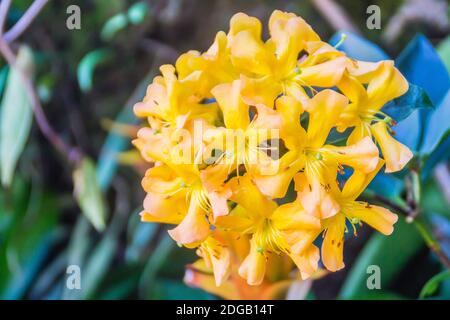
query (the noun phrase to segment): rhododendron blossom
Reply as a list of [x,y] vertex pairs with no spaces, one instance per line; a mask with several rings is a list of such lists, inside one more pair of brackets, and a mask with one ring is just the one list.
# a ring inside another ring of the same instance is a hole
[[[151,165],[142,182],[146,194],[141,221],[171,224],[169,235],[181,246],[196,249],[200,259],[188,267],[185,281],[228,298],[248,297],[252,286],[262,286],[261,296],[270,297],[288,284],[290,271],[295,267],[299,278],[306,279],[317,275],[322,266],[331,272],[343,269],[344,236],[365,223],[387,236],[392,233],[398,216],[387,209],[357,199],[384,165],[386,174],[402,169],[412,157],[411,151],[392,136],[393,120],[380,110],[385,104],[408,91],[408,83],[391,61],[367,62],[351,59],[338,49],[324,42],[302,18],[290,13],[274,11],[269,21],[269,40],[261,39],[262,25],[258,19],[239,12],[232,17],[228,33],[218,32],[210,49],[205,52],[190,51],[180,56],[174,65],[163,65],[160,73],[148,87],[145,98],[134,107],[135,114],[146,121],[133,143]],[[330,136],[350,131],[346,140],[338,142]],[[277,273],[285,275],[276,281],[270,276]]]

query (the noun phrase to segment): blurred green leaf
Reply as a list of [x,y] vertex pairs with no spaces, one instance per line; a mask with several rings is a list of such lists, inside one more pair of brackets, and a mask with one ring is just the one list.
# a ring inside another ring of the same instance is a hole
[[78,80],[80,88],[83,92],[88,92],[92,89],[93,83],[93,79],[95,68],[109,60],[112,56],[112,50],[104,48],[102,49],[97,49],[86,54],[81,60],[78,66],[77,73]]
[[429,179],[423,186],[422,190],[421,201],[421,207],[422,211],[426,214],[431,213],[436,213],[446,217],[450,219],[450,209],[448,203],[439,187],[433,179]]
[[131,23],[136,25],[142,23],[144,20],[149,11],[149,6],[147,2],[141,1],[134,4],[129,8],[128,13],[128,18]]
[[163,238],[159,241],[156,247],[152,253],[142,273],[139,283],[139,294],[141,298],[149,298],[157,274],[171,252],[175,245],[175,243],[171,237],[167,234],[164,234]]
[[429,280],[427,282],[422,289],[420,293],[420,298],[425,298],[434,294],[435,294],[438,289],[440,284],[444,281],[450,279],[450,271],[446,270],[434,276]]
[[85,158],[81,160],[79,165],[75,170],[73,174],[74,188],[74,194],[83,213],[98,231],[102,231],[105,227],[106,211],[102,193],[97,181],[95,165],[90,159],[85,157]]
[[190,287],[180,281],[176,281],[168,279],[158,279],[153,286],[151,294],[149,298],[151,299],[166,300],[181,300],[185,299],[194,300],[211,300],[216,298],[208,293],[200,289]]
[[[2,183],[5,187],[11,184],[17,162],[24,148],[30,132],[33,113],[30,98],[24,87],[21,75],[18,70],[12,69],[8,76],[5,92],[1,103],[0,126],[0,160]],[[19,50],[17,61],[17,67],[28,74],[32,74],[33,70],[33,53],[28,47],[22,46]]]
[[339,296],[342,299],[357,299],[372,291],[367,288],[367,279],[369,275],[366,268],[371,265],[376,265],[380,267],[381,273],[381,288],[384,289],[388,287],[391,282],[418,250],[423,246],[423,240],[413,225],[407,223],[401,217],[395,226],[394,233],[388,237],[378,233],[373,235],[360,253],[356,261],[353,265],[341,289]]
[[138,262],[141,257],[143,252],[148,246],[150,242],[156,234],[158,230],[159,224],[153,223],[145,223],[141,222],[140,217],[137,210],[131,214],[129,219],[128,226],[127,234],[128,242],[127,247],[125,253],[125,258],[127,262]]
[[447,37],[447,38],[440,42],[440,43],[437,48],[437,51],[442,60],[446,67],[448,72],[450,73],[450,36]]
[[110,41],[119,31],[123,29],[128,25],[128,21],[127,17],[124,13],[120,13],[113,16],[109,19],[107,21],[104,25],[101,31],[100,35],[103,41]]
[[[123,136],[116,132],[113,127],[106,140],[101,150],[97,167],[97,177],[102,190],[106,190],[110,183],[117,169],[118,163],[117,164],[118,154],[126,149],[130,144],[130,137]],[[151,70],[146,76],[138,85],[115,120],[116,123],[132,124],[138,122],[133,112],[132,106],[141,99],[144,95],[149,82],[154,74],[154,70]]]
[[2,68],[1,67],[0,74],[0,97],[2,96],[5,88],[6,83],[8,76],[9,70],[9,66],[7,65]]
[[18,201],[23,202],[26,206],[16,205],[13,211],[8,213],[14,215],[13,220],[0,244],[0,299],[18,299],[23,298],[30,285],[36,277],[38,271],[52,248],[54,243],[60,238],[61,234],[56,226],[58,217],[55,200],[52,196],[32,188],[31,193],[22,194],[22,190],[14,188],[13,194],[14,202]]

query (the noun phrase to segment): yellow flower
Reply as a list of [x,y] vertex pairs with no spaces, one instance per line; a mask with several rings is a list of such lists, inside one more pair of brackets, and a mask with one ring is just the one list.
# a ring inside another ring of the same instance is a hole
[[213,123],[217,116],[217,109],[215,104],[201,104],[204,95],[202,88],[205,81],[201,71],[194,72],[181,80],[177,79],[176,70],[174,66],[170,65],[164,65],[160,67],[162,75],[155,77],[152,84],[148,86],[146,95],[142,102],[137,103],[134,107],[135,114],[139,117],[151,117],[154,124],[159,126],[153,129],[158,129],[162,126],[170,126],[178,128],[182,128],[188,119],[205,119],[208,123]]
[[[395,172],[401,170],[409,161],[413,156],[412,152],[405,146],[391,137],[389,124],[395,124],[394,121],[380,110],[387,102],[404,94],[408,89],[408,84],[406,80],[394,66],[393,61],[384,61],[377,63],[364,63],[360,62],[343,77],[337,86],[350,99],[351,103],[342,115],[338,125],[339,129],[342,131],[349,127],[355,127],[348,139],[348,143],[350,144],[360,140],[365,137],[373,136],[380,146],[386,163],[386,173]],[[367,89],[363,86],[367,84]]]
[[[343,258],[344,234],[347,230],[346,223],[347,219],[352,226],[356,234],[355,225],[360,224],[364,222],[385,235],[390,235],[393,231],[393,226],[397,220],[397,215],[382,207],[369,204],[365,202],[355,200],[361,194],[383,165],[384,161],[380,159],[376,169],[369,174],[356,170],[347,181],[341,191],[337,185],[331,185],[330,190],[339,205],[340,209],[334,216],[322,220],[322,228],[324,231],[324,238],[321,249],[322,261],[325,267],[331,271],[341,270],[344,266]],[[296,183],[302,184],[302,172],[296,176]]]
[[[269,23],[269,30],[271,37],[266,43],[261,38],[261,24],[258,19],[241,13],[237,14],[231,19],[229,32],[231,57],[234,67],[241,72],[242,96],[245,102],[250,105],[263,104],[272,108],[275,98],[281,94],[292,96],[299,100],[309,98],[303,87],[332,87],[339,81],[349,62],[345,55],[334,48],[320,41],[319,37],[303,19],[291,13],[286,13],[276,10],[271,16]],[[303,54],[303,59],[299,60],[298,56]]]
[[248,284],[253,285],[261,284],[266,273],[266,261],[271,254],[286,254],[291,258],[298,268],[303,279],[310,277],[317,269],[317,264],[319,257],[319,250],[311,244],[314,238],[310,236],[309,241],[305,240],[311,234],[320,229],[320,220],[302,212],[293,212],[288,205],[279,206],[274,202],[263,195],[247,175],[234,178],[229,182],[234,194],[229,198],[238,205],[226,216],[218,217],[216,226],[221,229],[251,236],[249,251],[239,268],[239,274],[246,279]]
[[[352,145],[340,147],[326,144],[326,139],[338,120],[343,110],[347,107],[348,99],[342,95],[328,89],[320,92],[311,99],[306,101],[303,105],[291,97],[282,97],[277,100],[276,109],[283,117],[283,124],[281,135],[286,146],[289,151],[280,159],[280,169],[278,174],[271,176],[258,176],[254,178],[255,182],[264,193],[277,199],[284,196],[293,177],[300,171],[304,171],[305,181],[299,186],[301,195],[300,201],[307,212],[321,218],[333,216],[339,210],[339,206],[329,192],[329,184],[335,184],[337,170],[341,170],[344,165],[368,173],[374,170],[378,161],[378,150],[370,138],[365,138]],[[298,120],[305,108],[309,116],[307,131],[303,128]]]
[[[392,233],[397,216],[386,209],[356,200],[386,162],[386,173],[401,170],[413,155],[409,150],[390,135],[391,119],[380,111],[386,103],[407,91],[409,85],[390,60],[373,63],[351,60],[334,47],[323,42],[306,22],[293,14],[274,10],[269,22],[270,37],[266,42],[261,39],[262,25],[258,19],[239,13],[232,17],[228,33],[218,32],[212,45],[206,52],[190,51],[180,56],[175,65],[165,65],[160,68],[162,75],[155,77],[142,102],[135,104],[134,113],[146,121],[133,143],[150,167],[141,182],[146,193],[142,221],[175,225],[168,232],[177,243],[189,248],[195,248],[200,259],[188,267],[185,279],[187,283],[227,298],[255,299],[281,297],[294,280],[316,277],[320,272],[318,266],[320,252],[314,243],[322,233],[324,237],[321,247],[322,262],[329,271],[336,271],[344,267],[343,250],[347,221],[354,227],[364,222],[386,235]],[[349,128],[354,128],[345,145],[332,140],[333,130],[342,131]],[[294,185],[297,197],[293,201],[286,196],[289,185]],[[346,179],[340,174],[351,169],[352,175]],[[378,144],[385,160],[381,159],[374,139]],[[291,276],[294,267],[298,276]]]

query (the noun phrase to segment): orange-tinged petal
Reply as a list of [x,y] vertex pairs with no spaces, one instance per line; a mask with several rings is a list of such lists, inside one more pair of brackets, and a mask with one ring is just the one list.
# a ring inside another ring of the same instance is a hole
[[250,251],[240,266],[238,272],[241,277],[247,280],[248,285],[259,285],[263,282],[265,274],[266,268],[266,260],[265,256],[261,250],[257,246],[256,241],[252,238],[250,247]]
[[232,178],[229,183],[230,186],[233,191],[233,194],[230,199],[235,202],[241,206],[245,209],[251,214],[255,216],[270,217],[277,206],[275,202],[269,199],[261,193],[255,184],[248,175],[243,175],[245,176]]
[[290,248],[290,252],[295,255],[301,255],[310,248],[314,241],[320,233],[322,231],[319,229],[299,229],[301,230],[289,231],[282,231],[281,233],[286,242]]
[[298,198],[307,213],[322,219],[331,217],[338,213],[340,208],[338,203],[331,192],[331,185],[336,183],[323,177],[326,177],[320,173],[316,173],[309,169],[305,169],[306,172],[299,172],[294,178],[295,184],[295,188],[298,193]]
[[413,154],[409,148],[393,138],[388,131],[387,124],[381,121],[371,126],[371,131],[373,135],[378,143],[382,151],[383,157],[386,162],[386,167],[385,172],[388,173],[399,171],[406,165],[413,156]]
[[283,96],[278,98],[276,102],[276,107],[277,111],[281,116],[282,120],[281,133],[280,133],[287,148],[291,150],[299,148],[303,144],[306,137],[306,132],[303,128],[300,123],[300,117],[304,110],[302,104],[292,97],[287,96]]
[[225,164],[220,164],[216,165],[210,166],[200,172],[200,177],[202,181],[203,186],[207,192],[212,209],[215,220],[219,216],[228,215],[228,209],[227,200],[232,194],[231,188],[225,184],[225,181],[228,177],[229,169],[229,165]]
[[213,269],[216,285],[217,286],[221,286],[227,279],[230,273],[231,254],[229,249],[222,243],[220,242],[211,235],[207,240],[205,240],[199,248],[198,252],[200,256],[204,258],[207,266]]
[[319,250],[316,246],[312,245],[300,255],[292,254],[289,255],[296,265],[300,272],[302,280],[305,280],[309,278],[314,275],[314,274],[318,269],[318,262],[320,258],[320,254]]
[[230,21],[230,27],[229,36],[234,36],[240,32],[247,30],[251,32],[255,38],[260,38],[261,36],[262,27],[261,23],[257,18],[249,16],[244,13],[241,12],[234,14]]
[[380,109],[383,105],[389,101],[402,95],[407,92],[409,86],[407,81],[404,77],[394,66],[394,61],[383,61],[378,71],[378,75],[371,81],[369,83],[367,90],[368,98],[370,102],[370,108],[376,110]]
[[170,197],[159,194],[152,193],[148,193],[144,201],[144,210],[141,214],[141,220],[145,222],[155,222],[173,224],[178,224],[183,220],[187,207],[185,203],[185,199],[183,194],[181,194]]
[[322,261],[325,267],[329,270],[334,272],[344,268],[343,255],[344,238],[345,224],[345,216],[342,214],[338,214],[333,217],[326,220],[326,229],[324,238],[321,249],[322,253]]
[[309,144],[308,142],[309,147],[314,147],[318,148],[322,147],[330,131],[336,124],[339,118],[340,114],[348,104],[348,100],[345,96],[329,89],[327,89],[320,92],[307,102],[307,108],[306,108],[310,115],[307,133]]
[[368,173],[374,170],[378,163],[379,154],[378,149],[370,137],[366,137],[352,145],[340,147],[338,146],[327,145],[323,147],[324,152],[321,154],[324,154],[326,160],[335,161],[342,165],[346,165],[363,172]]
[[266,75],[272,73],[268,51],[260,38],[255,38],[253,33],[248,30],[240,32],[234,36],[231,42],[231,59],[234,66],[238,69],[248,73],[249,74]]
[[385,162],[383,159],[379,159],[377,165],[373,171],[368,174],[362,171],[356,170],[355,169],[351,176],[347,180],[342,190],[342,197],[345,199],[354,200],[362,193],[377,174]]
[[280,206],[276,209],[271,218],[273,222],[275,227],[280,230],[317,229],[321,227],[320,219],[313,216],[305,213],[300,201],[296,200],[294,202],[288,203]]
[[345,57],[340,57],[316,65],[300,68],[301,73],[293,79],[298,81],[303,86],[332,87],[336,85],[341,79],[345,71],[348,64],[348,59]]
[[202,241],[208,237],[211,232],[210,225],[205,216],[205,213],[196,201],[191,200],[189,206],[187,214],[181,223],[175,228],[168,231],[170,236],[174,239],[177,243],[185,245],[193,245]]
[[216,218],[215,225],[228,232],[231,231],[242,233],[248,232],[253,229],[254,223],[253,217],[251,215],[247,210],[242,207],[238,205],[226,216],[220,216]]
[[248,111],[249,107],[245,104],[241,98],[240,91],[241,82],[238,79],[231,84],[227,83],[218,85],[212,89],[212,93],[216,99],[223,114],[226,127],[232,129],[242,129],[247,128],[250,121]]
[[203,259],[201,259],[192,264],[187,266],[185,273],[184,279],[183,279],[186,284],[190,286],[200,288],[206,291],[224,298],[227,299],[240,299],[241,297],[238,287],[233,283],[235,282],[227,281],[223,282],[220,286],[217,286],[214,275],[210,268],[206,267]]
[[315,41],[320,40],[319,36],[312,29],[303,19],[291,13],[282,12],[276,9],[272,14],[269,21],[269,30],[271,38],[275,45],[275,52],[278,62],[278,68],[280,68],[282,73],[286,72],[296,64],[297,58],[300,51],[306,47],[305,43],[308,41]]
[[391,235],[394,229],[393,225],[397,222],[398,216],[387,209],[382,207],[360,202],[352,202],[345,211],[347,216],[351,218],[355,218],[359,219],[385,235]]
[[351,145],[356,143],[366,137],[371,137],[370,125],[367,124],[367,123],[357,119],[356,124],[347,140],[347,145]]
[[280,83],[276,81],[273,77],[269,76],[258,78],[249,78],[242,74],[240,78],[241,82],[241,96],[244,102],[249,105],[253,105],[262,104],[267,106],[273,109],[274,102],[278,95],[282,92],[282,88]]
[[354,103],[358,103],[363,102],[367,100],[367,94],[366,90],[362,84],[354,77],[345,73],[337,84],[338,89],[346,96],[348,97],[350,101]]

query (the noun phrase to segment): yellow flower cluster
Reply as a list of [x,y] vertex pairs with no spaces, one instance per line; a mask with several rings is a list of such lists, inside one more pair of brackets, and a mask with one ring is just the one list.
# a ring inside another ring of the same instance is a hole
[[[196,249],[201,259],[191,266],[187,282],[206,281],[201,275],[210,274],[216,286],[225,288],[238,278],[250,285],[262,285],[281,268],[297,267],[303,280],[317,273],[320,258],[326,270],[337,271],[344,267],[343,256],[344,234],[364,222],[385,235],[391,234],[398,217],[387,209],[356,200],[383,165],[387,173],[401,170],[413,156],[410,150],[392,137],[390,126],[396,123],[380,110],[389,101],[408,91],[408,83],[395,67],[393,61],[369,62],[356,61],[323,41],[303,19],[291,13],[273,11],[268,24],[270,38],[266,41],[261,40],[262,26],[258,19],[239,12],[231,18],[229,33],[218,32],[212,45],[206,52],[190,51],[180,56],[175,65],[164,65],[160,68],[162,76],[155,77],[143,100],[135,105],[135,115],[148,120],[148,125],[140,129],[134,143],[145,159],[153,164],[142,181],[146,196],[141,216],[143,221],[174,224],[169,234],[180,245]],[[351,132],[346,140],[338,142],[331,137],[345,133]],[[203,283],[198,285],[212,289],[212,285]]]

